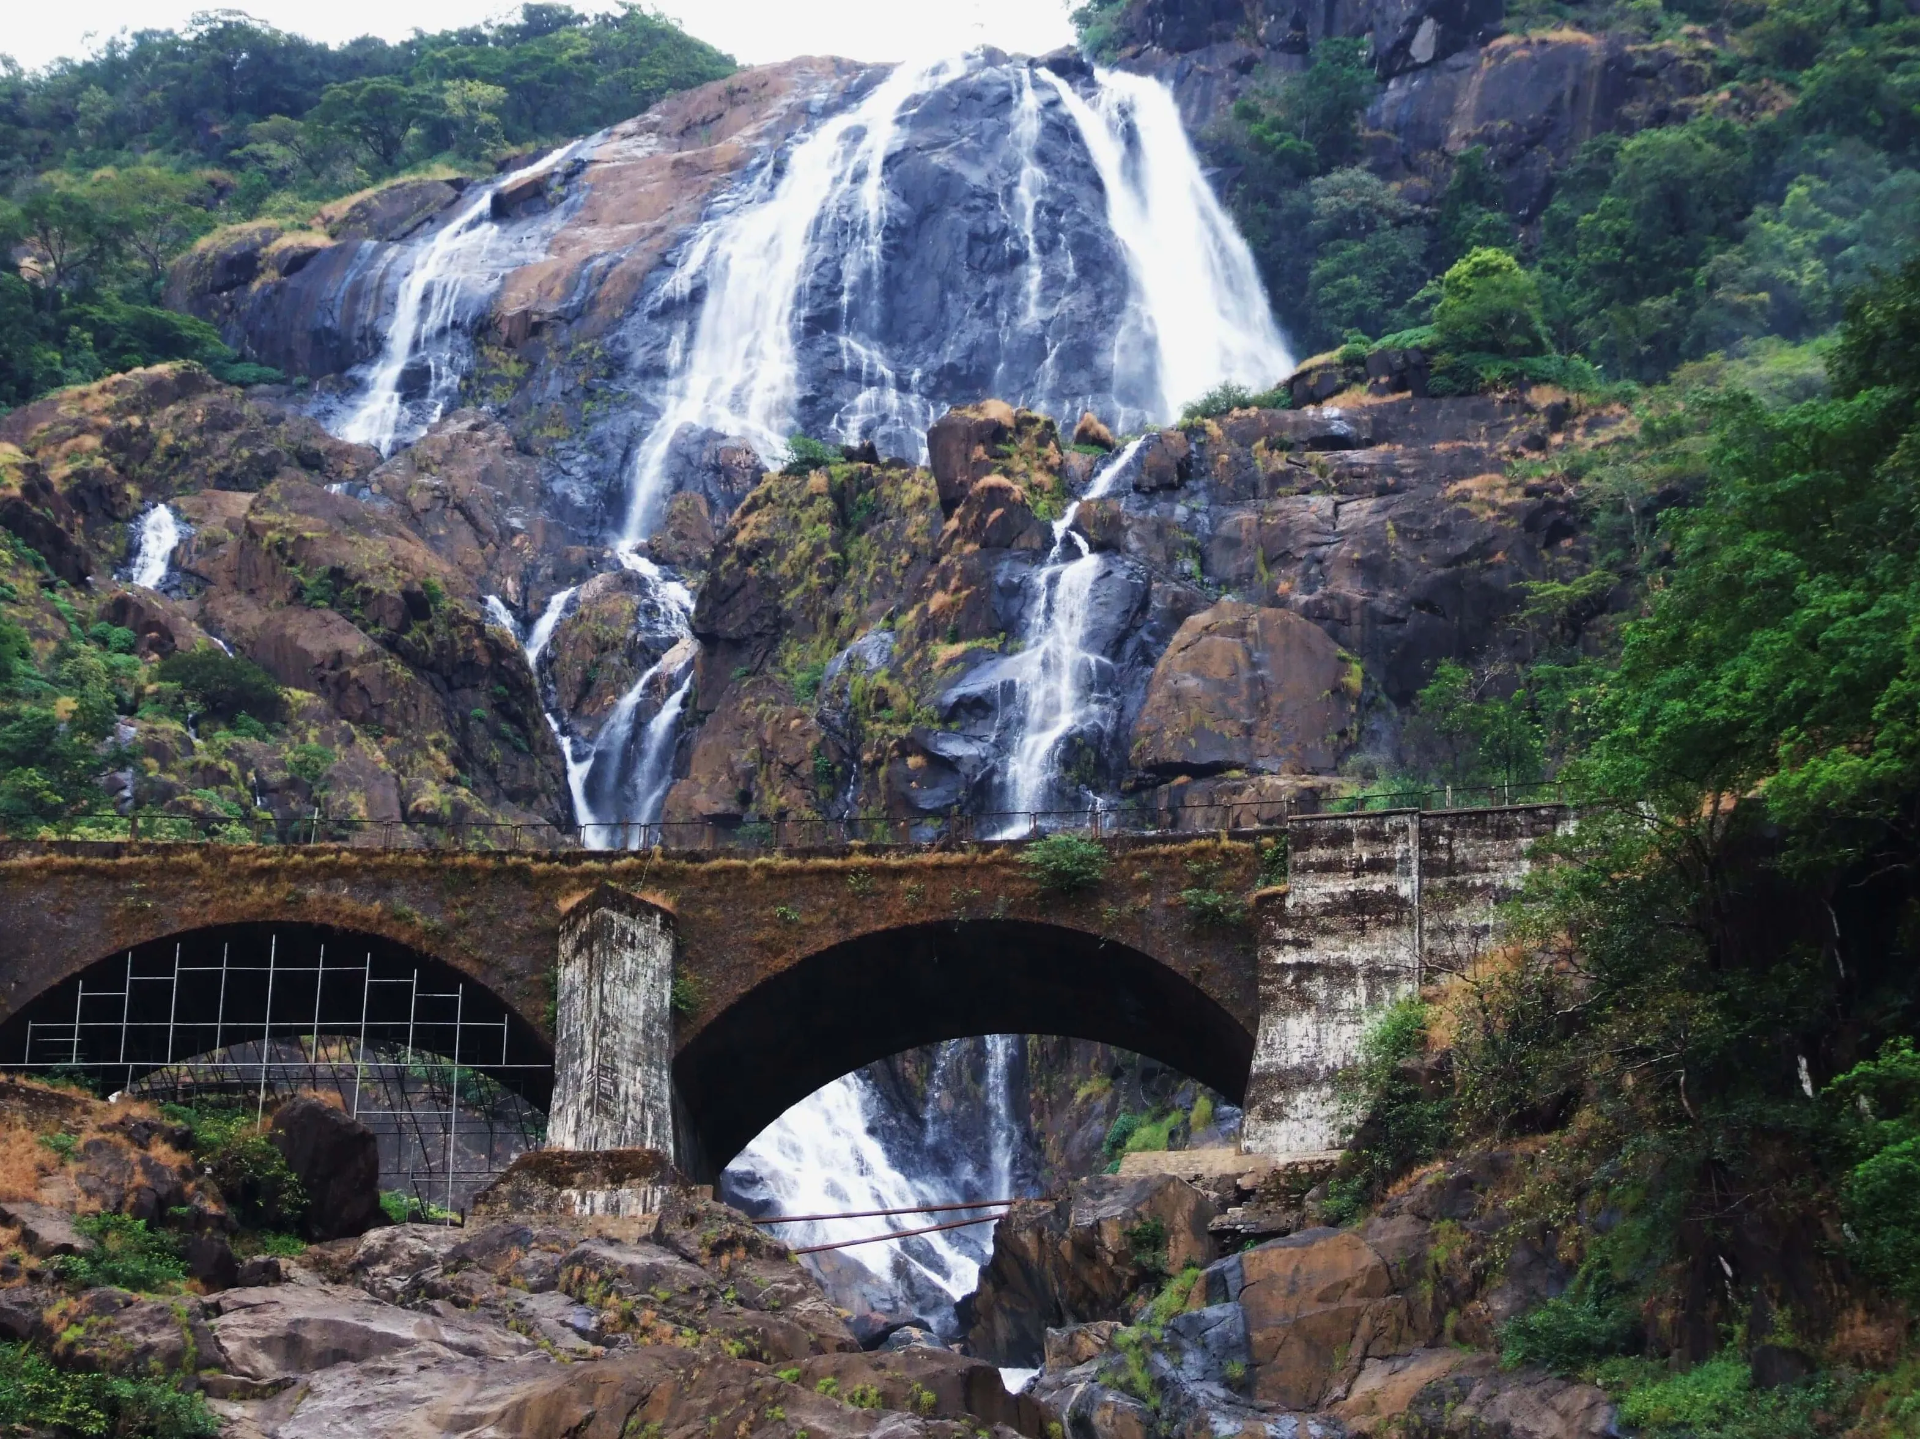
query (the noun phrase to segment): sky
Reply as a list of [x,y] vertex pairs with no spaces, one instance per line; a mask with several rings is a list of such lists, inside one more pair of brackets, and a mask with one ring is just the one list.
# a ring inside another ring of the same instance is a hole
[[[1074,0],[653,0],[653,6],[694,34],[750,65],[806,54],[837,54],[860,60],[888,61],[959,52],[985,43],[1025,54],[1043,53],[1073,40],[1067,13]],[[196,11],[215,7],[209,0],[67,0],[63,5],[10,0],[8,21],[0,30],[0,49],[31,70],[61,57],[78,56],[124,28],[179,28]],[[368,33],[397,41],[417,28],[432,31],[510,16],[519,5],[498,0],[334,0],[319,6],[308,0],[237,0],[232,6],[285,30],[335,44]],[[594,0],[571,0],[581,11],[612,8]]]

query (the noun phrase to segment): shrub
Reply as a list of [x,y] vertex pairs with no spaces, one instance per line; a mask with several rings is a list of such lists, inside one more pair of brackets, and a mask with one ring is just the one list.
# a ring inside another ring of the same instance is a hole
[[192,1149],[202,1171],[215,1184],[236,1220],[247,1229],[283,1232],[297,1229],[309,1202],[302,1184],[252,1115],[244,1111],[198,1111],[167,1105],[168,1115],[192,1129]]
[[208,713],[227,719],[244,712],[259,721],[279,720],[284,709],[280,687],[263,669],[247,660],[228,655],[213,645],[204,645],[189,651],[178,651],[162,660],[157,668],[158,679],[178,685],[198,707]]
[[792,436],[788,442],[788,457],[781,469],[782,474],[790,476],[805,476],[813,471],[838,462],[843,458],[837,448],[802,434]]
[[1167,1267],[1167,1235],[1164,1223],[1157,1218],[1148,1218],[1124,1230],[1123,1236],[1127,1242],[1133,1263],[1153,1274],[1165,1274]]
[[1502,1363],[1508,1367],[1537,1366],[1565,1376],[1576,1375],[1600,1359],[1630,1351],[1639,1337],[1635,1311],[1625,1301],[1600,1294],[1600,1285],[1582,1275],[1567,1292],[1507,1321],[1500,1329]]
[[307,783],[310,787],[319,785],[336,761],[338,755],[328,747],[313,743],[303,743],[293,748],[286,756],[286,764],[290,773]]
[[98,1247],[89,1254],[60,1257],[55,1266],[63,1280],[78,1287],[111,1286],[139,1292],[167,1292],[177,1289],[188,1277],[175,1236],[150,1230],[144,1221],[117,1214],[99,1214],[75,1218],[75,1228],[95,1241]]
[[1549,350],[1538,283],[1504,250],[1483,247],[1472,250],[1448,270],[1441,281],[1441,297],[1434,311],[1433,324],[1437,345],[1448,353],[1513,357],[1545,355]]
[[1290,402],[1289,391],[1279,387],[1258,393],[1231,381],[1223,381],[1186,405],[1182,413],[1180,423],[1186,425],[1204,419],[1224,416],[1237,409],[1260,408],[1285,408]]
[[1344,1111],[1358,1122],[1338,1179],[1330,1188],[1329,1216],[1343,1222],[1409,1167],[1431,1156],[1445,1141],[1451,1129],[1452,1105],[1450,1099],[1430,1099],[1401,1066],[1424,1050],[1428,1023],[1428,1007],[1411,996],[1383,1010],[1362,1036],[1359,1058],[1337,1081],[1337,1095]]
[[1122,1110],[1112,1121],[1102,1145],[1103,1152],[1110,1161],[1116,1161],[1142,1123],[1142,1117],[1129,1111]]
[[1836,1079],[1826,1093],[1839,1103],[1853,1163],[1841,1183],[1842,1210],[1853,1239],[1846,1252],[1853,1263],[1908,1303],[1920,1302],[1920,1217],[1912,1198],[1920,1189],[1920,1059],[1911,1040],[1903,1036],[1891,1039],[1874,1059],[1861,1063]]
[[1180,893],[1181,902],[1187,912],[1190,923],[1197,928],[1229,928],[1245,923],[1247,916],[1247,906],[1236,897],[1208,887],[1183,889]]
[[1020,864],[1043,891],[1062,893],[1075,892],[1096,887],[1104,877],[1110,859],[1106,850],[1096,842],[1076,835],[1053,834],[1028,846],[1020,854]]
[[63,1372],[23,1345],[0,1344],[0,1427],[7,1431],[89,1439],[206,1439],[214,1439],[221,1427],[199,1394],[184,1394],[164,1380],[115,1377],[101,1374]]

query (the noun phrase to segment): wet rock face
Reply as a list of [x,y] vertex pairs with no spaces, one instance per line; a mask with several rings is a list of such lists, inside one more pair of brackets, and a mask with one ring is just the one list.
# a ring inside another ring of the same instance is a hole
[[1075,1182],[1069,1200],[1021,1202],[995,1230],[995,1248],[965,1315],[968,1341],[977,1352],[1009,1365],[1039,1363],[1051,1328],[1123,1318],[1166,1275],[1207,1261],[1213,1250],[1206,1226],[1218,1213],[1208,1196],[1183,1181],[1164,1174],[1139,1177],[1102,1176]]
[[[1103,1439],[1158,1433],[1418,1434],[1425,1439],[1594,1439],[1615,1432],[1613,1408],[1602,1391],[1531,1370],[1502,1371],[1494,1355],[1460,1346],[1495,1344],[1494,1315],[1516,1312],[1565,1286],[1567,1271],[1539,1254],[1514,1253],[1500,1270],[1490,1263],[1491,1238],[1510,1218],[1498,1199],[1521,1156],[1497,1151],[1477,1155],[1429,1174],[1355,1229],[1311,1228],[1230,1255],[1162,1282],[1151,1308],[1139,1297],[1129,1309],[1130,1324],[1104,1319],[1052,1327],[1045,1335],[1043,1372],[1029,1392],[1056,1410],[1069,1433]],[[1104,1251],[1074,1250],[1083,1264],[1113,1263]],[[1002,1223],[1003,1233],[1032,1227],[1018,1213]],[[1080,1276],[1083,1290],[1113,1281],[1109,1274]]]

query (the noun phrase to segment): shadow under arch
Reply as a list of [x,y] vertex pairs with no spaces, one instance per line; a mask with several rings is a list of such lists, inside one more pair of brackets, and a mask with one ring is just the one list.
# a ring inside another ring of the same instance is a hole
[[709,1179],[787,1108],[841,1075],[911,1047],[983,1033],[1040,1033],[1104,1042],[1169,1064],[1238,1102],[1245,1094],[1255,1037],[1219,1002],[1148,954],[1075,928],[1021,920],[966,920],[929,923],[870,933],[818,951],[763,982],[706,1023],[679,1051],[673,1068],[682,1164]]
[[86,1078],[102,1088],[126,1088],[147,1075],[201,1056],[318,1034],[372,1045],[405,1045],[406,1051],[482,1073],[544,1111],[551,1103],[553,1051],[531,1024],[478,980],[439,959],[384,936],[311,922],[259,921],[179,930],[106,957],[50,987],[0,1023],[0,1069]]

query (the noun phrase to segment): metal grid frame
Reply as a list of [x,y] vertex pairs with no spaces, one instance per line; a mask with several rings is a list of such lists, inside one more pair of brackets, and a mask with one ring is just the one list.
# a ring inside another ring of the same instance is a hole
[[[19,1059],[0,1055],[0,1068],[84,1080],[99,1091],[122,1090],[143,1098],[198,1104],[252,1100],[257,1120],[264,1119],[269,1100],[331,1088],[346,1111],[372,1128],[381,1147],[383,1188],[403,1188],[422,1204],[456,1213],[519,1154],[544,1143],[544,1117],[531,1103],[500,1084],[498,1077],[549,1069],[514,1058],[510,1016],[479,1017],[469,1005],[465,981],[424,979],[417,963],[406,973],[380,973],[370,947],[358,962],[328,964],[324,940],[311,964],[284,961],[278,931],[269,933],[265,965],[234,956],[232,941],[222,942],[218,964],[184,963],[184,943],[175,940],[171,966],[142,966],[131,949],[115,982],[101,986],[98,965],[74,978],[71,1015],[35,1017],[48,1003],[28,1007]],[[213,1021],[180,1013],[182,988],[218,977]],[[265,990],[258,1014],[229,1015],[229,995],[250,981]],[[462,1104],[463,1084],[483,1102]]]

